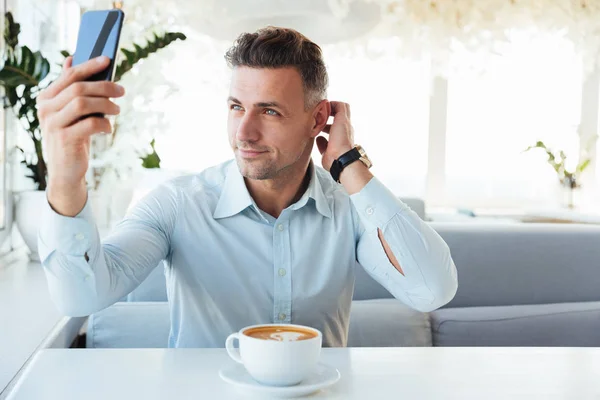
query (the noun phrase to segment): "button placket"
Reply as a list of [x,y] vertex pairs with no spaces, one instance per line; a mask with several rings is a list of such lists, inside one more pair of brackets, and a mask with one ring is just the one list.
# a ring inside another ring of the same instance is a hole
[[276,323],[291,323],[291,317],[291,247],[289,227],[289,220],[281,219],[275,222],[273,233],[273,249],[274,253],[273,260],[274,291],[273,320]]

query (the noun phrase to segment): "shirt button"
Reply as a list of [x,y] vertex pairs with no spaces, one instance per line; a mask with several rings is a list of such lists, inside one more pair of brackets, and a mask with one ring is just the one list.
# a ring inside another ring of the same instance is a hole
[[90,275],[86,275],[84,279],[86,281],[88,281],[90,279]]
[[366,212],[368,215],[372,215],[374,213],[374,209],[372,207],[368,207],[366,210]]
[[283,224],[279,224],[278,223],[277,228],[279,231],[283,231],[284,229],[284,228]]
[[282,268],[280,268],[278,272],[281,277],[282,275],[282,277],[286,275],[286,270]]
[[80,233],[77,233],[75,236],[76,239],[79,240],[83,240],[85,238],[84,234]]
[[284,320],[286,319],[286,314],[284,313],[280,313],[279,316],[279,320],[283,321]]

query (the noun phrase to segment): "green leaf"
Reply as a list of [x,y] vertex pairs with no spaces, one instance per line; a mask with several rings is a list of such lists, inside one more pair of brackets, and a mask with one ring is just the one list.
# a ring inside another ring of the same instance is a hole
[[20,33],[20,24],[15,22],[11,12],[7,12],[5,15],[5,21],[4,40],[7,47],[9,49],[12,51],[15,49],[18,44],[18,36]]
[[536,144],[528,147],[524,150],[522,151],[525,152],[530,151],[530,150],[538,148],[547,149],[546,145],[541,141],[537,141]]
[[565,153],[563,153],[565,152],[561,150],[559,153],[560,155],[560,157],[563,161],[566,160],[567,157]]
[[133,64],[135,63],[135,54],[132,52],[126,49],[121,49],[121,51],[125,56],[128,63]]
[[38,86],[43,79],[47,76],[50,71],[50,65],[48,61],[39,51],[34,53],[26,46],[16,47],[15,52],[7,52],[4,57],[3,64],[0,70],[0,84],[6,88],[12,87],[15,88],[21,85],[32,86]]
[[586,159],[586,160],[582,162],[577,166],[576,171],[578,174],[583,172],[589,165],[591,161],[591,159]]
[[132,69],[134,65],[151,54],[156,52],[161,49],[165,48],[175,41],[178,40],[186,40],[186,36],[182,33],[178,32],[168,32],[161,36],[154,33],[153,34],[154,41],[148,41],[144,47],[137,44],[133,44],[134,50],[120,49],[127,59],[122,61],[117,67],[114,80],[119,81],[126,72]]
[[152,148],[153,152],[149,154],[144,157],[139,157],[142,161],[142,165],[143,167],[148,169],[153,168],[160,168],[160,163],[161,159],[160,158],[156,152],[155,147],[155,140],[153,139],[150,144]]
[[14,107],[17,103],[19,99],[19,97],[17,93],[16,88],[12,87],[5,88],[4,106],[5,108],[9,108]]

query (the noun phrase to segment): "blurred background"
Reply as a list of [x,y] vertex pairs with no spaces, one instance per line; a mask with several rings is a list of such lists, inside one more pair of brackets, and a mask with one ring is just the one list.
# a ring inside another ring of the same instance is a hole
[[[429,220],[525,220],[529,219],[599,222],[598,164],[596,160],[600,89],[598,61],[600,36],[600,5],[596,2],[551,1],[519,2],[505,0],[471,1],[360,0],[302,1],[270,0],[123,1],[9,0],[3,5],[20,25],[19,43],[49,60],[50,72],[39,84],[42,89],[58,74],[65,54],[74,52],[80,15],[90,9],[122,8],[126,16],[121,42],[122,48],[146,50],[155,33],[180,32],[186,40],[176,40],[137,61],[121,80],[127,91],[114,135],[95,141],[89,182],[99,224],[109,228],[122,216],[128,206],[159,181],[184,173],[195,173],[232,157],[226,134],[226,102],[230,73],[222,56],[238,34],[270,24],[295,28],[322,46],[330,78],[329,99],[347,102],[352,106],[356,141],[364,147],[374,162],[373,173],[400,197],[423,209],[422,217]],[[3,203],[0,214],[5,233],[15,217],[24,192],[40,189],[22,160],[35,164],[35,145],[13,107],[7,107],[3,113],[2,168]]]

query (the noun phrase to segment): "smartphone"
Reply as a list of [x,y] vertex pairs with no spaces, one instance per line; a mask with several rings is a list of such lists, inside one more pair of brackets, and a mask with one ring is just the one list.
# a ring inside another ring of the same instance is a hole
[[88,78],[87,81],[113,81],[116,68],[116,59],[119,46],[119,42],[124,16],[123,10],[118,9],[113,9],[109,10],[101,10],[87,11],[82,15],[78,35],[76,49],[73,56],[72,67],[83,63],[90,59],[104,55],[110,59],[110,64],[106,69]]

